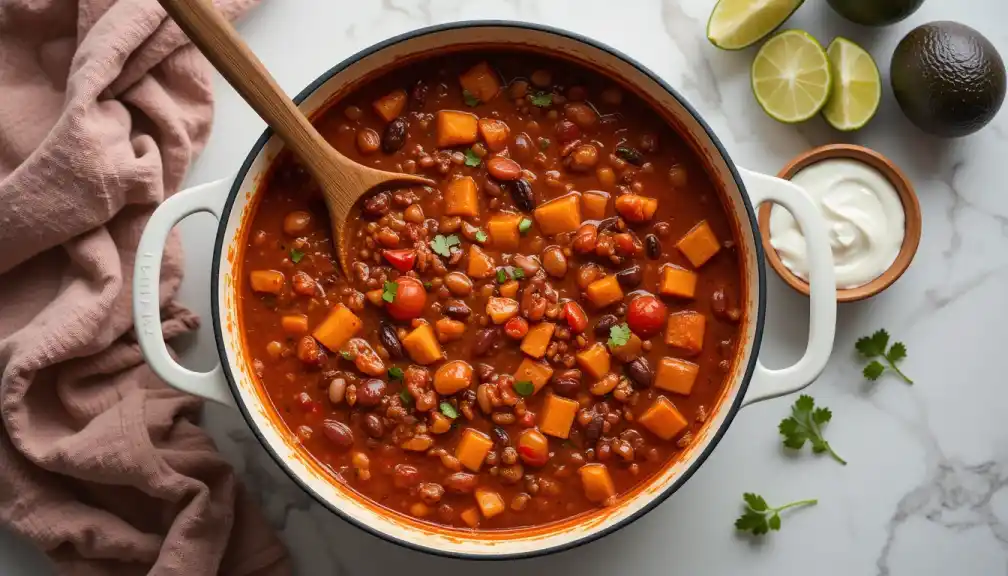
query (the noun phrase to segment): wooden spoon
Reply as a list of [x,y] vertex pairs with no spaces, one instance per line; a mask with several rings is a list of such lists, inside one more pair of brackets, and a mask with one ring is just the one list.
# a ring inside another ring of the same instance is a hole
[[216,11],[208,0],[159,0],[162,6],[219,72],[243,98],[267,123],[307,166],[321,186],[331,221],[334,242],[341,268],[349,276],[347,240],[344,233],[345,223],[352,207],[361,196],[376,186],[393,184],[434,185],[433,181],[420,176],[382,171],[358,164],[329,145],[281,88],[224,17]]

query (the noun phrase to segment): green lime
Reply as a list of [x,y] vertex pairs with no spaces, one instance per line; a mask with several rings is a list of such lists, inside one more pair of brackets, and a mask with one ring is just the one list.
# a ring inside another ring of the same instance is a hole
[[827,54],[815,38],[802,30],[786,30],[770,38],[758,51],[751,69],[751,80],[754,96],[765,112],[776,120],[786,123],[797,123],[810,119],[824,107],[831,93],[832,79]]
[[833,80],[833,87],[830,97],[822,111],[822,115],[831,126],[842,131],[851,131],[859,129],[869,122],[878,109],[882,92],[880,75],[877,66],[868,52],[853,42],[842,37],[838,37],[829,44],[827,51]]
[[719,0],[712,12],[707,25],[707,35],[710,42],[720,48],[728,50],[738,50],[749,46],[764,38],[783,23],[805,0]]

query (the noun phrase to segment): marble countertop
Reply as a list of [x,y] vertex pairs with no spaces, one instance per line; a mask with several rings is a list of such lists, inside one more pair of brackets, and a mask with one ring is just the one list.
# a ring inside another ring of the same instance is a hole
[[[793,398],[765,402],[742,410],[710,459],[678,493],[636,523],[602,540],[565,553],[516,563],[468,563],[410,552],[361,532],[317,505],[279,471],[237,414],[219,406],[208,406],[204,424],[239,471],[290,548],[299,574],[367,575],[378,574],[516,574],[663,574],[837,575],[1008,574],[1008,380],[998,359],[1008,338],[1008,202],[999,165],[1008,157],[1008,111],[977,135],[956,141],[934,140],[917,132],[901,114],[887,86],[879,115],[866,129],[849,136],[837,134],[818,118],[799,127],[783,126],[765,116],[751,96],[747,72],[755,50],[726,53],[709,46],[703,31],[714,0],[554,1],[391,0],[347,3],[306,0],[268,0],[238,25],[242,34],[287,91],[294,94],[332,64],[380,40],[418,27],[455,20],[498,18],[549,24],[596,38],[633,56],[669,81],[703,114],[739,164],[772,174],[799,151],[829,142],[846,141],[872,146],[899,164],[915,183],[923,212],[923,236],[915,262],[899,282],[874,300],[841,306],[834,353],[823,375],[807,391],[835,413],[826,433],[833,447],[850,462],[844,468],[828,458],[784,453],[776,429]],[[908,20],[885,29],[866,29],[843,21],[820,0],[811,0],[788,22],[827,43],[835,34],[851,38],[872,51],[885,75],[892,49],[909,28],[933,20],[957,20],[979,29],[1008,57],[1008,5],[1001,0],[929,0]],[[216,116],[210,143],[187,177],[191,185],[233,174],[265,125],[219,77]],[[770,274],[767,330],[761,358],[772,367],[791,363],[805,346],[808,302]],[[207,319],[210,252],[216,222],[204,213],[182,223],[188,264],[181,299]],[[853,351],[854,340],[883,326],[908,346],[905,371],[917,379],[912,387],[893,377],[865,383]],[[782,531],[758,541],[737,535],[732,527],[744,491],[758,491],[773,503],[817,497],[820,504],[785,516]],[[26,545],[0,532],[0,572],[6,575],[46,574],[45,563]],[[208,321],[183,353],[187,366],[207,370],[217,362]]]

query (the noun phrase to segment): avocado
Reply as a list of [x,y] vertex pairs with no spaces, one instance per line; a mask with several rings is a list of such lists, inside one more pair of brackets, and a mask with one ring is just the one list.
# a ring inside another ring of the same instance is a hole
[[892,57],[890,73],[892,89],[899,104],[906,116],[923,131],[937,136],[951,138],[964,136],[979,130],[993,119],[1003,103],[1006,92],[1006,72],[1003,60],[990,41],[974,29],[956,22],[939,21],[922,25],[909,32],[899,43]]
[[827,0],[831,7],[843,17],[858,24],[870,26],[885,26],[905,19],[919,8],[924,0]]

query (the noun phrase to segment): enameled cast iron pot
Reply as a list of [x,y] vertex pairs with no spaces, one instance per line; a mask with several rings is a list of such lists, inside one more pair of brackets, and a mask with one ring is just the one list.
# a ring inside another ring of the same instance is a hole
[[[832,348],[836,316],[836,295],[831,253],[822,217],[798,189],[788,182],[739,168],[733,163],[713,132],[685,100],[653,73],[626,56],[595,41],[560,30],[513,22],[465,22],[427,28],[393,38],[348,58],[318,78],[294,99],[305,113],[313,116],[335,97],[393,68],[437,54],[476,49],[531,50],[567,59],[605,75],[652,103],[691,145],[718,186],[737,233],[744,274],[742,341],[722,398],[692,446],[657,477],[611,507],[544,527],[496,532],[473,532],[426,524],[375,505],[337,482],[300,448],[292,433],[281,423],[255,381],[239,329],[238,290],[242,279],[234,276],[244,243],[243,224],[251,218],[255,195],[260,193],[263,174],[281,149],[282,143],[267,130],[252,148],[236,177],[198,186],[171,196],[154,212],[141,238],[135,268],[133,302],[139,345],[155,373],[175,388],[238,408],[271,457],[307,492],[342,518],[385,539],[422,551],[458,557],[503,559],[537,555],[573,547],[608,534],[646,513],[678,489],[708,457],[739,409],[746,404],[794,392],[810,384],[822,371]],[[176,364],[167,350],[161,329],[157,290],[163,247],[170,229],[184,217],[204,210],[219,218],[211,276],[212,321],[221,366],[207,373],[196,373]],[[794,366],[780,370],[768,370],[757,359],[764,326],[766,267],[753,207],[764,201],[777,202],[792,211],[807,234],[812,265],[809,344],[805,354]]]

